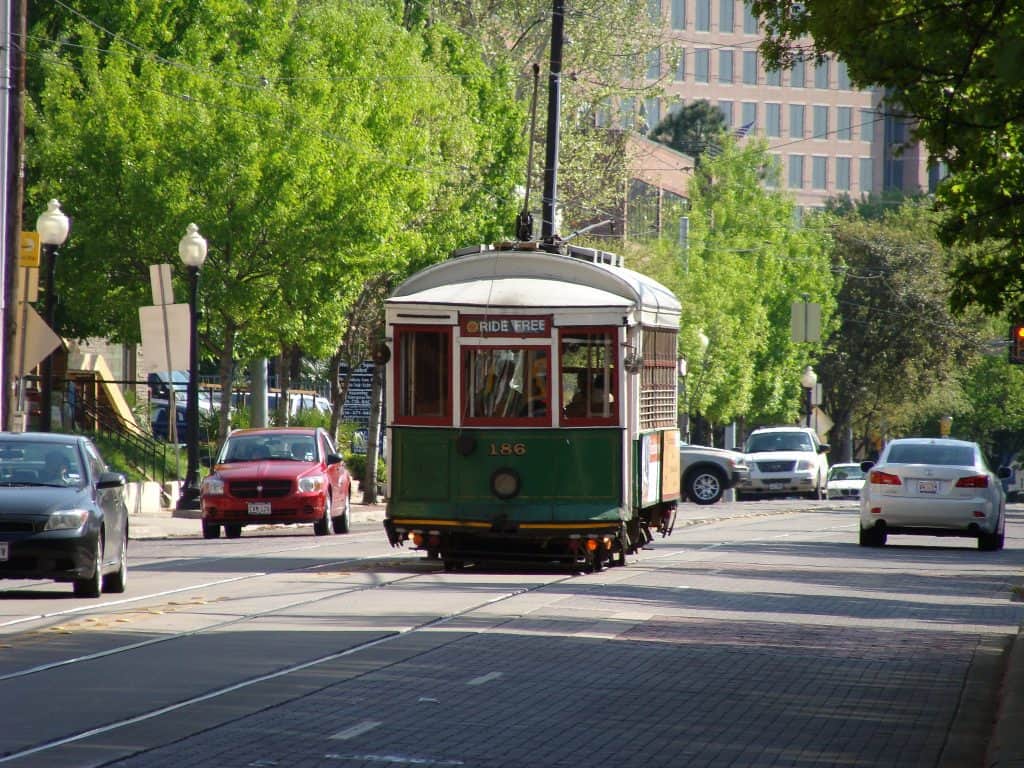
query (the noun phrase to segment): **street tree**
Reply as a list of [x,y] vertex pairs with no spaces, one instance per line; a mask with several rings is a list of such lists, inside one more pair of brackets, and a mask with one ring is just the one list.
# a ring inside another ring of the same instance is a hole
[[705,155],[713,156],[720,152],[727,132],[727,125],[722,111],[705,100],[699,99],[685,105],[662,120],[654,129],[649,136],[652,140],[665,144],[675,150],[692,157],[698,166]]
[[[817,367],[824,386],[825,408],[835,423],[832,439],[836,456],[863,455],[888,435],[903,436],[914,427],[946,413],[960,413],[963,407],[960,374],[976,362],[983,345],[983,324],[978,317],[955,317],[949,306],[950,281],[947,270],[953,254],[936,239],[935,218],[926,200],[910,200],[879,217],[861,217],[856,208],[836,220],[834,266],[841,278],[838,300],[838,324]],[[847,436],[851,431],[861,439],[857,445],[848,448]]]
[[[762,422],[794,421],[800,411],[799,377],[804,366],[817,360],[818,347],[794,345],[790,338],[790,304],[805,294],[822,306],[823,325],[828,329],[835,309],[835,280],[830,268],[830,242],[826,216],[809,216],[798,222],[793,199],[777,190],[777,172],[764,142],[750,141],[741,146],[730,136],[724,136],[721,155],[707,158],[690,184],[689,239],[684,250],[673,248],[633,262],[640,269],[665,283],[681,297],[683,306],[680,352],[688,359],[687,408],[715,425],[741,419]],[[705,349],[700,342],[700,333],[709,340]]]
[[[522,167],[521,116],[504,73],[481,65],[479,54],[454,32],[409,33],[383,5],[354,2],[293,3],[174,0],[109,11],[104,3],[83,3],[73,16],[39,19],[36,56],[41,67],[29,122],[31,198],[61,197],[76,216],[75,236],[58,276],[68,336],[101,336],[128,342],[138,340],[137,307],[149,302],[147,265],[167,260],[186,224],[195,219],[210,243],[210,255],[202,273],[202,346],[219,360],[221,384],[228,388],[236,363],[295,347],[324,358],[334,352],[363,277],[438,255],[431,235],[477,230],[492,232],[515,211],[511,166]],[[481,103],[489,108],[493,122],[477,119]],[[481,179],[491,185],[488,196],[479,195]],[[227,421],[227,398],[223,398],[222,424]]]
[[833,51],[847,66],[851,81],[859,87],[884,87],[887,108],[912,120],[914,137],[925,143],[933,161],[945,163],[951,173],[937,191],[937,202],[944,215],[938,223],[944,242],[984,244],[985,248],[957,251],[951,297],[957,309],[975,305],[998,315],[1006,310],[1024,318],[1024,271],[1020,268],[1024,247],[1024,80],[1020,76],[1020,64],[1024,59],[1024,6],[999,0],[984,0],[966,5],[950,0],[753,0],[752,11],[761,16],[767,37],[760,47],[768,66],[786,67],[798,56],[820,56]]

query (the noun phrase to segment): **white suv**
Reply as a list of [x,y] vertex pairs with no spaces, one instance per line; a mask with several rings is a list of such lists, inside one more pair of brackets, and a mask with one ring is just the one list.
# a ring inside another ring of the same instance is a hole
[[791,426],[787,427],[768,427],[755,429],[748,437],[744,450],[749,468],[749,476],[736,487],[737,499],[764,496],[800,495],[815,499],[824,499],[827,485],[828,464],[826,454],[830,446],[819,442],[816,432],[811,428]]

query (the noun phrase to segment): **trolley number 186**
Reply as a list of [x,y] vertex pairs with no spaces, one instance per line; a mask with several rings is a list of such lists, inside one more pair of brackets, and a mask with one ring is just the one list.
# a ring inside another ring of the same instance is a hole
[[512,455],[521,456],[527,454],[527,448],[525,444],[521,443],[491,443],[489,447],[489,456],[508,456]]

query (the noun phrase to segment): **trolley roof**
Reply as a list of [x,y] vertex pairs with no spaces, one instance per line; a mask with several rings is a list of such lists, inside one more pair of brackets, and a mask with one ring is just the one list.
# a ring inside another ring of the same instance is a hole
[[681,308],[678,300],[672,292],[653,279],[620,266],[612,254],[573,246],[561,248],[565,253],[554,253],[524,244],[518,244],[508,251],[480,245],[473,253],[460,255],[422,270],[401,284],[388,300],[388,304],[404,306],[413,304],[455,307],[521,310],[525,308],[550,310],[587,308],[624,311],[639,310],[648,324],[677,326]]

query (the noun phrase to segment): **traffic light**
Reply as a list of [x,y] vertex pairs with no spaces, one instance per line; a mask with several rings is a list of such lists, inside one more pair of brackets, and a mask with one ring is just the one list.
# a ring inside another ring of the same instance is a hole
[[1009,362],[1012,364],[1024,364],[1024,323],[1020,324],[1014,324],[1010,327],[1009,350]]

